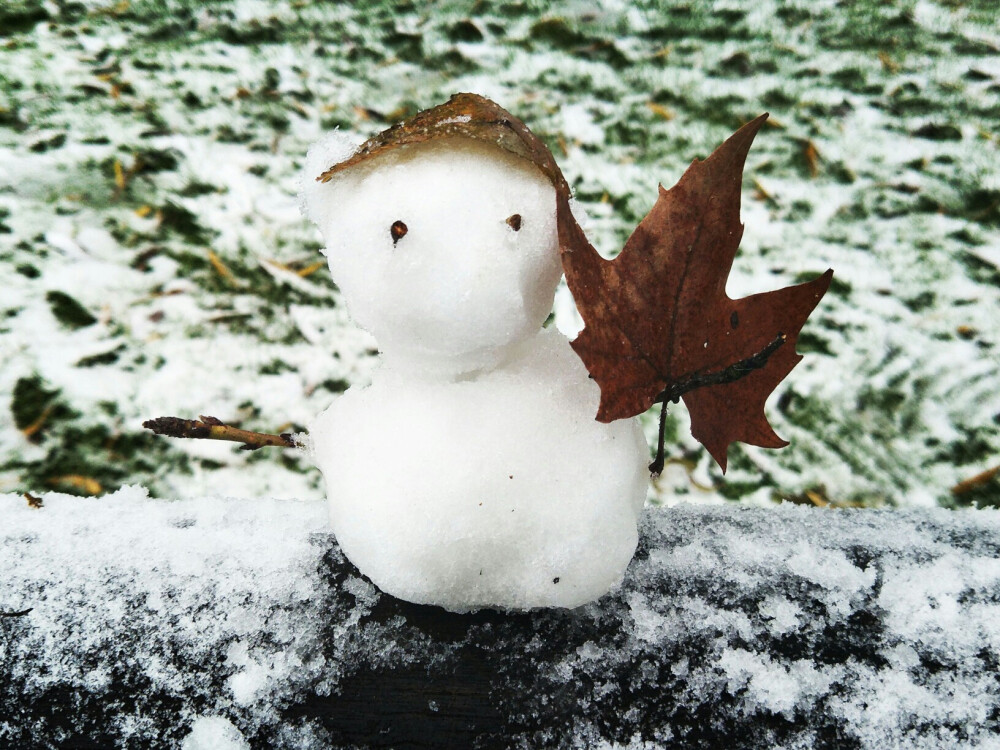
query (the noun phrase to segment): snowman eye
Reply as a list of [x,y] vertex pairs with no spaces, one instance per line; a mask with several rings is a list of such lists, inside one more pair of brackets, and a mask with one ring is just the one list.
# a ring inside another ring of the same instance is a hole
[[408,228],[406,224],[400,220],[396,220],[390,227],[390,232],[393,242],[393,247],[397,244],[399,240],[407,234]]
[[509,226],[516,232],[520,230],[522,223],[522,218],[520,214],[515,213],[506,219],[506,224]]

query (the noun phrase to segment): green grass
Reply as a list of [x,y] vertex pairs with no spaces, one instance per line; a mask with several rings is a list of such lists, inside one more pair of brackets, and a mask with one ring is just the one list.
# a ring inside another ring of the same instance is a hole
[[[589,218],[588,234],[603,251],[617,251],[653,202],[658,181],[670,186],[694,157],[704,157],[740,124],[766,110],[772,117],[751,151],[744,194],[745,239],[729,288],[737,295],[767,290],[834,266],[835,284],[799,340],[806,358],[768,405],[768,415],[792,446],[780,452],[733,448],[730,475],[723,478],[686,433],[684,410],[678,409],[673,455],[697,461],[692,476],[732,501],[761,493],[797,498],[820,486],[829,500],[865,504],[997,504],[999,480],[954,499],[948,487],[1000,461],[1000,341],[997,334],[1000,104],[1000,15],[993,2],[778,3],[642,2],[602,11],[580,3],[427,4],[206,3],[184,2],[6,3],[0,13],[0,211],[0,319],[0,404],[13,418],[0,421],[0,490],[41,491],[66,474],[91,477],[105,489],[140,482],[160,494],[196,494],[208,487],[257,494],[319,494],[320,479],[305,457],[261,452],[252,456],[152,439],[139,426],[149,409],[204,411],[260,429],[305,424],[347,386],[366,382],[373,343],[346,327],[338,290],[323,268],[295,282],[272,264],[303,272],[320,258],[317,234],[294,211],[296,177],[309,143],[336,126],[363,138],[460,90],[494,96],[548,142]],[[591,138],[565,113],[582,110],[604,138]],[[37,431],[24,435],[25,418],[55,404]]]

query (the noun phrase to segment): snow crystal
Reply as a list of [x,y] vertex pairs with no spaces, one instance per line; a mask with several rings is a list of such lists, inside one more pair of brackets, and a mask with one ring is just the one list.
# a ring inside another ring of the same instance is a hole
[[833,674],[819,670],[808,660],[796,660],[787,665],[775,664],[768,656],[753,653],[741,648],[724,650],[719,660],[719,667],[728,679],[727,691],[732,694],[743,692],[751,693],[759,706],[769,712],[780,713],[791,718],[797,705],[806,698],[820,695],[826,692],[835,679]]
[[594,122],[593,116],[585,105],[576,104],[564,106],[561,111],[563,126],[563,131],[568,137],[585,144],[603,144],[605,137],[604,130]]
[[204,716],[198,718],[191,724],[191,733],[181,742],[181,750],[249,750],[249,745],[234,725],[225,718]]

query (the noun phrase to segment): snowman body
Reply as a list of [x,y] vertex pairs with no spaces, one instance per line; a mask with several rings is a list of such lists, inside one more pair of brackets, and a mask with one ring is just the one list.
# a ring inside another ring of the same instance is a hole
[[[543,327],[560,274],[553,186],[528,161],[465,138],[446,138],[399,148],[343,173],[328,184],[306,184],[307,209],[324,234],[331,270],[354,319],[377,338],[384,361],[367,388],[351,388],[309,426],[314,457],[325,478],[333,529],[345,554],[384,591],[407,600],[463,611],[487,607],[523,609],[545,606],[574,607],[601,596],[620,580],[637,544],[636,521],[645,499],[647,447],[636,419],[603,424],[594,420],[600,391],[562,334]],[[306,173],[351,153],[342,142],[312,150]]]

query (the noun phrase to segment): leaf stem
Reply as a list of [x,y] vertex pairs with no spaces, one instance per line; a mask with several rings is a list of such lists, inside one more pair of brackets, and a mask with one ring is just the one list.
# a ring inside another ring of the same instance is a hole
[[667,401],[662,401],[659,422],[657,452],[654,460],[648,467],[652,477],[655,478],[661,474],[665,463],[664,449],[665,439],[665,424],[668,407]]
[[671,385],[659,394],[655,402],[661,403],[657,451],[654,461],[648,467],[654,479],[662,472],[664,465],[665,420],[669,403],[678,403],[681,397],[691,391],[702,387],[726,384],[734,382],[765,366],[770,358],[787,340],[785,333],[780,333],[760,351],[721,370],[705,374],[695,373]]
[[244,430],[228,425],[214,417],[202,416],[197,420],[191,420],[174,417],[162,417],[144,421],[143,427],[152,431],[156,434],[179,438],[208,439],[239,442],[243,450],[256,450],[263,447],[298,447],[292,435],[288,433],[276,434],[263,433]]
[[670,402],[677,403],[682,396],[691,391],[703,387],[731,383],[739,380],[756,370],[763,368],[769,359],[787,340],[787,335],[780,333],[771,342],[760,351],[721,370],[709,373],[694,373],[681,380],[670,385],[659,394],[654,402]]

